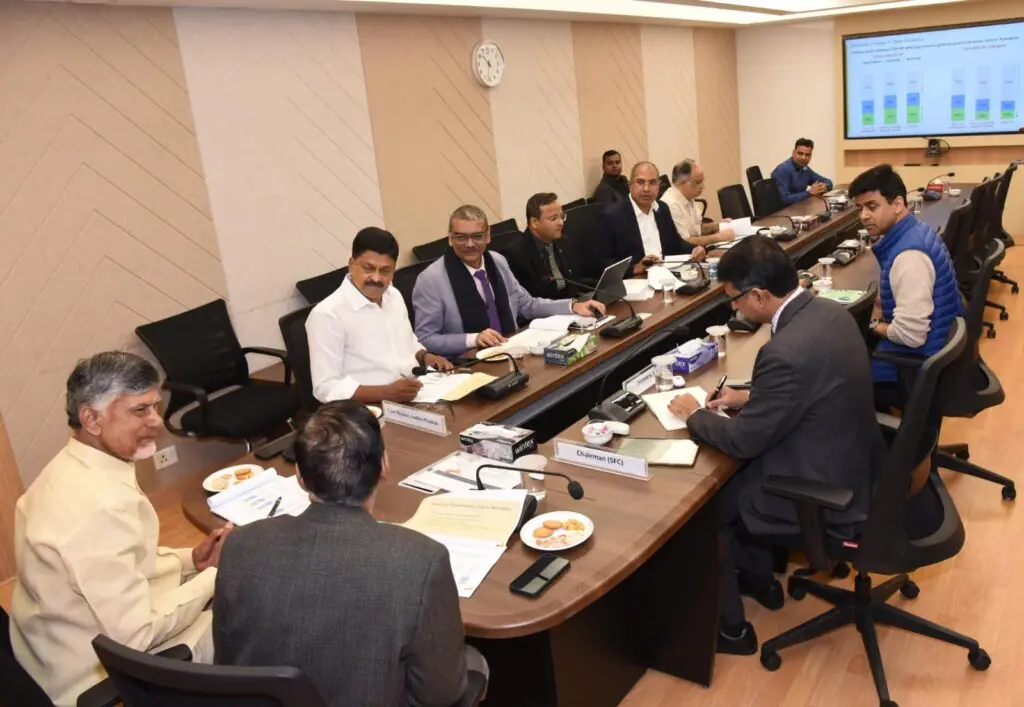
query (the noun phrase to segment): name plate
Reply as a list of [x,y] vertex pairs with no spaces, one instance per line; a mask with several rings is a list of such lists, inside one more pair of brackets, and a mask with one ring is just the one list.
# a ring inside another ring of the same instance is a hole
[[642,394],[655,385],[655,368],[653,364],[640,370],[638,373],[624,381],[622,386],[625,391],[638,395]]
[[446,419],[444,414],[435,413],[387,401],[382,403],[384,420],[439,436],[447,436]]
[[647,461],[643,458],[620,454],[614,451],[590,446],[562,439],[556,439],[554,443],[556,460],[570,464],[646,480],[650,479],[651,475],[648,469]]

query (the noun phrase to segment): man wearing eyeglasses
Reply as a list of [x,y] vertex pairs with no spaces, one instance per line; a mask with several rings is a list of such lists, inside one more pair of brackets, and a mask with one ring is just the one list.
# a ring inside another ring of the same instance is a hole
[[672,185],[663,195],[661,201],[667,205],[677,229],[682,238],[694,246],[702,246],[734,240],[734,234],[727,228],[720,230],[717,223],[703,223],[703,217],[695,201],[704,192],[704,174],[700,165],[694,160],[687,158],[674,166],[672,172]]
[[538,193],[530,197],[526,205],[527,227],[506,253],[509,266],[519,283],[533,296],[553,299],[576,296],[579,289],[565,278],[572,279],[576,277],[570,268],[560,243],[567,216],[554,193]]
[[606,211],[603,237],[604,261],[605,266],[629,256],[632,260],[632,271],[634,275],[643,275],[648,267],[660,261],[668,255],[692,254],[693,261],[701,261],[707,256],[703,246],[694,246],[682,238],[674,223],[668,207],[658,199],[659,187],[659,171],[652,162],[639,162],[632,169],[630,179],[630,198],[612,206]]
[[413,291],[416,336],[428,350],[444,355],[460,354],[469,349],[497,346],[507,341],[506,337],[516,330],[518,320],[573,313],[584,316],[603,316],[605,305],[593,300],[578,302],[570,298],[548,299],[534,297],[517,281],[504,256],[486,250],[491,238],[486,214],[478,206],[462,205],[449,218],[449,250],[421,273]]

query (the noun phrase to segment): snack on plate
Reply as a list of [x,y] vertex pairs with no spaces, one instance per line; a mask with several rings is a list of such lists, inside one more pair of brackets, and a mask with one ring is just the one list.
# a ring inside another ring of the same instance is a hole
[[211,486],[214,490],[218,492],[228,489],[230,476],[223,476],[215,479],[211,482]]
[[552,530],[556,530],[563,527],[563,522],[556,520],[547,520],[542,523],[544,527]]
[[545,548],[551,548],[566,547],[576,539],[567,533],[557,535],[538,539],[537,544]]
[[564,529],[569,532],[585,532],[585,526],[579,519],[569,518],[563,525]]
[[234,472],[235,479],[239,482],[241,482],[251,478],[254,476],[254,472],[251,467],[247,467]]
[[554,531],[550,528],[543,526],[541,526],[534,529],[533,534],[535,538],[542,539],[548,539],[552,535]]

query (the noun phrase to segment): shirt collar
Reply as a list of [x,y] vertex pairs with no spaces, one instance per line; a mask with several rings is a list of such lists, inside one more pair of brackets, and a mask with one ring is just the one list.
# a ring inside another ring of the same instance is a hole
[[68,442],[66,449],[69,454],[87,467],[96,470],[106,473],[119,482],[138,490],[138,485],[134,463],[124,461],[110,454],[83,443],[72,437]]
[[800,172],[808,169],[808,166],[799,166],[791,156],[790,161],[795,171]]
[[[341,287],[342,292],[345,296],[353,311],[358,311],[363,308],[369,306],[375,306],[375,303],[358,290],[352,282],[350,276],[347,275]],[[393,295],[391,285],[385,291],[382,297],[381,305]]]
[[637,218],[651,216],[658,210],[659,204],[657,199],[653,201],[651,210],[648,214],[644,214],[631,195],[629,199]]
[[462,261],[464,266],[466,267],[469,272],[471,276],[475,277],[476,272],[485,271],[485,264],[482,260],[481,266],[478,268],[474,268],[470,266],[463,261]]
[[776,333],[778,322],[785,307],[803,292],[804,292],[803,288],[798,287],[785,299],[773,316],[771,322],[771,330],[772,334]]
[[537,236],[531,231],[529,231],[530,236],[533,240],[534,244],[542,254],[546,254],[548,247],[553,245],[552,243],[548,243]]

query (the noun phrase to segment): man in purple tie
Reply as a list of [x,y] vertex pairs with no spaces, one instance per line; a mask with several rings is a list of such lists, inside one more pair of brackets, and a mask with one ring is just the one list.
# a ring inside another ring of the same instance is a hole
[[515,278],[505,258],[501,254],[489,252],[490,232],[486,215],[479,207],[463,204],[452,213],[449,220],[449,250],[421,273],[413,291],[416,337],[429,350],[444,355],[460,354],[469,349],[501,345],[518,327],[517,320],[573,313],[584,316],[603,316],[605,306],[597,301],[554,300],[532,297]]

